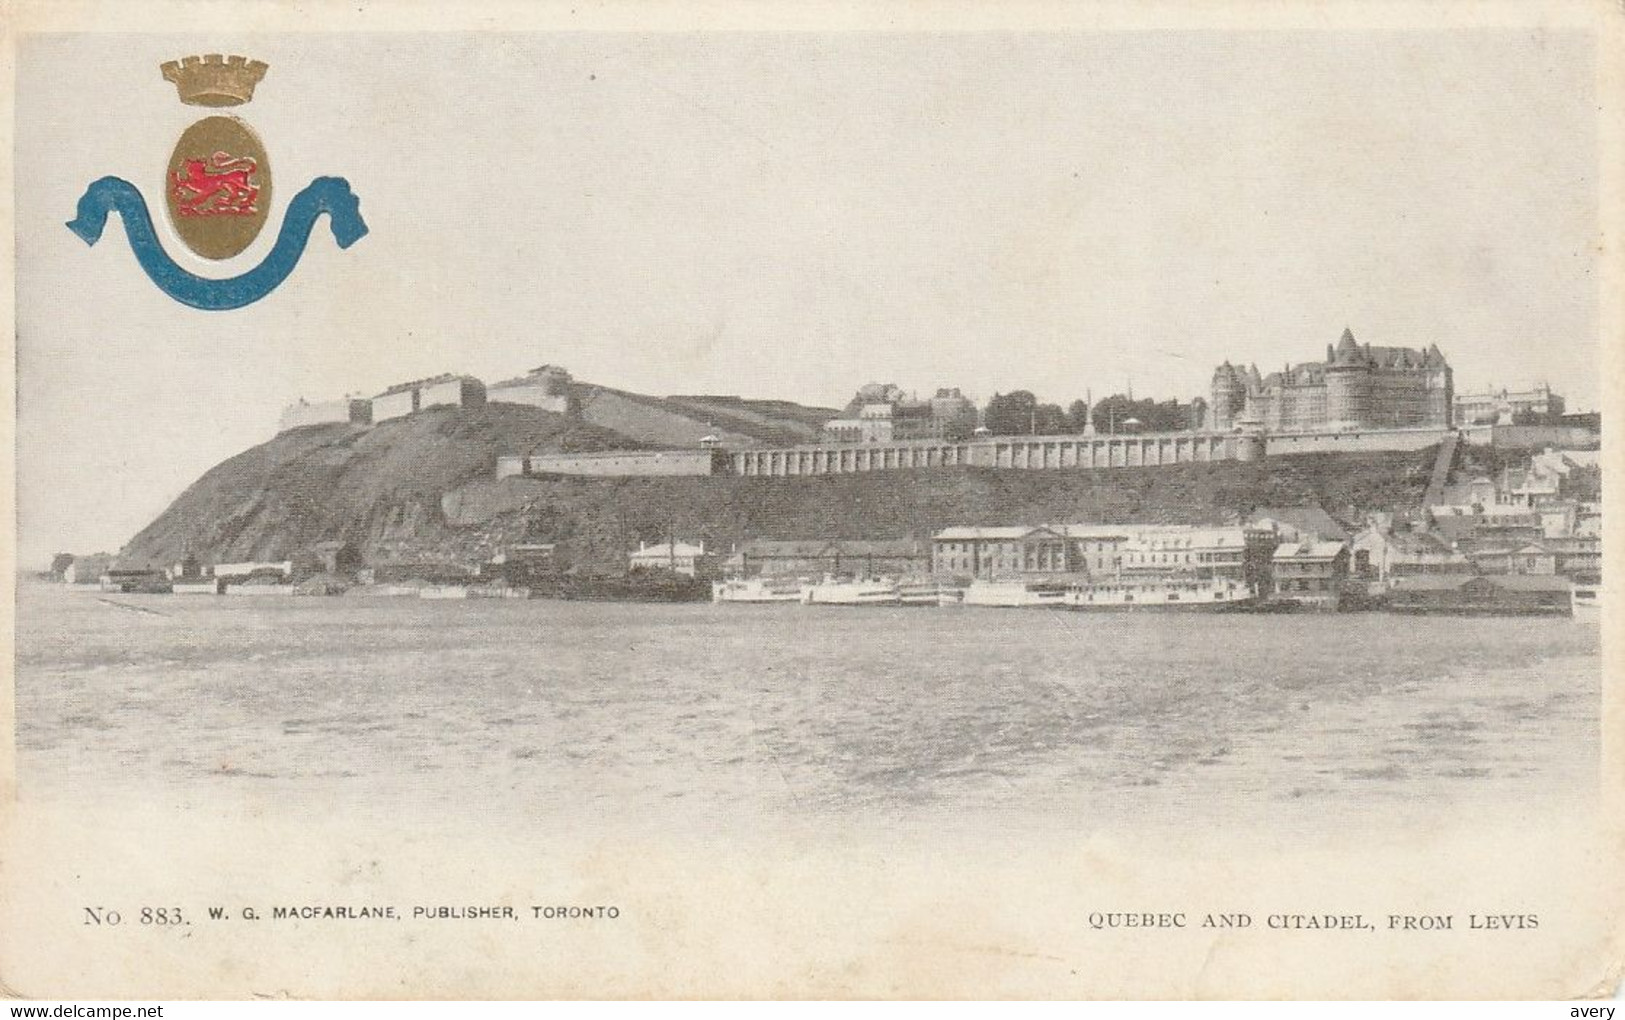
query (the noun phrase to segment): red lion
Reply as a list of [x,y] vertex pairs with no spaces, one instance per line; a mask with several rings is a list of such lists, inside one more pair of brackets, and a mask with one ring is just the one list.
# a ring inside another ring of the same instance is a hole
[[252,157],[235,157],[223,151],[216,151],[209,159],[191,158],[184,160],[184,172],[173,172],[172,193],[181,216],[244,215],[257,213],[255,202],[260,189],[250,182],[259,167]]

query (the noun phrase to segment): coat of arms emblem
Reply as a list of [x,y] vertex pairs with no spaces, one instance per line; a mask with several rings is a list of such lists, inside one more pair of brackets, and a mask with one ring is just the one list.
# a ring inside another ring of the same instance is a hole
[[[348,247],[367,233],[357,199],[343,177],[319,177],[291,199],[273,249],[259,265],[226,280],[194,275],[167,255],[153,228],[146,202],[138,189],[123,178],[109,176],[93,182],[79,202],[78,216],[66,225],[90,244],[99,240],[109,212],[119,212],[140,265],[159,287],[180,302],[208,311],[241,307],[265,296],[293,272],[317,218],[326,212],[339,247]],[[229,260],[251,246],[270,218],[272,195],[270,159],[257,133],[236,115],[214,114],[198,120],[183,132],[172,152],[163,182],[166,209],[174,232],[193,254],[212,261]],[[247,105],[268,69],[267,63],[242,56],[211,54],[183,58],[160,65],[163,78],[175,85],[182,103],[211,108]]]
[[[235,116],[215,115],[198,120],[183,133],[171,155],[166,182],[166,201],[172,227],[191,250],[204,258],[218,260],[237,255],[251,244],[266,223],[271,195],[270,161],[254,129]],[[254,88],[267,71],[266,63],[238,56],[190,57],[161,65],[162,77],[175,84],[182,103],[215,108],[247,104],[252,98]]]

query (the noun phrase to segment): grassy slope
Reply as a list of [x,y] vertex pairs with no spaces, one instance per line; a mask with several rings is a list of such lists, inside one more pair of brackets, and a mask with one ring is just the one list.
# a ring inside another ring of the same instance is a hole
[[951,524],[1106,522],[1216,523],[1235,519],[1259,506],[1317,504],[1354,523],[1370,508],[1416,506],[1425,488],[1434,453],[1430,451],[1389,454],[1320,454],[1279,458],[1256,464],[1222,463],[1092,471],[1023,471],[959,468],[781,479],[738,478],[610,479],[575,478],[484,480],[460,489],[446,501],[453,530],[487,548],[524,538],[567,542],[577,562],[604,567],[618,560],[618,551],[641,540],[661,540],[669,531],[721,547],[746,538],[885,538],[928,534]]

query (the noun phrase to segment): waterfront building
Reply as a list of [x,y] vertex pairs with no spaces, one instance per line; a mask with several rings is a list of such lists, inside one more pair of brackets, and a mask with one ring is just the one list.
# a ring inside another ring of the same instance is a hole
[[1255,365],[1244,369],[1225,361],[1214,373],[1209,411],[1212,429],[1219,431],[1248,426],[1274,432],[1400,428],[1450,428],[1452,421],[1453,373],[1436,344],[1423,349],[1359,344],[1347,328],[1334,348],[1328,344],[1325,361],[1285,365],[1281,371],[1262,376]]
[[1364,579],[1386,582],[1398,577],[1440,574],[1471,574],[1474,568],[1467,556],[1436,535],[1426,532],[1371,527],[1355,536],[1351,542],[1351,573]]
[[1336,607],[1349,571],[1349,548],[1346,542],[1308,538],[1279,545],[1272,556],[1273,588],[1276,596],[1328,609]]
[[571,391],[572,377],[566,369],[553,365],[543,365],[530,371],[522,376],[493,383],[487,389],[487,401],[520,404],[537,407],[560,414],[570,414],[574,408]]
[[112,554],[99,553],[77,557],[63,569],[63,579],[65,583],[82,585],[97,584],[113,563]]
[[722,565],[723,575],[733,578],[765,577],[770,578],[803,577],[813,578],[836,573],[836,556],[831,553],[832,542],[825,540],[767,540],[757,539],[739,543]]
[[1520,389],[1491,388],[1484,391],[1457,394],[1454,399],[1455,421],[1461,425],[1494,424],[1513,424],[1516,416],[1535,416],[1546,422],[1555,422],[1565,414],[1565,401],[1547,385],[1543,384]]
[[1556,573],[1580,584],[1600,584],[1602,566],[1601,537],[1593,535],[1576,535],[1544,540],[1541,545],[1551,552],[1554,558],[1554,569]]
[[1406,577],[1397,582],[1387,595],[1387,607],[1390,611],[1404,613],[1437,613],[1531,615],[1572,615],[1571,585],[1567,579],[1548,576],[1503,575],[1494,577],[1433,575]]
[[1068,546],[1068,567],[1071,572],[1082,574],[1091,579],[1114,579],[1121,576],[1124,547],[1130,539],[1130,529],[1119,526],[1083,525],[1073,524],[1060,526],[1055,529],[1067,538]]
[[898,539],[872,540],[751,540],[738,544],[722,564],[723,575],[730,578],[808,578],[857,576],[862,577],[908,577],[926,574],[932,570],[932,550],[930,544],[911,537]]
[[826,553],[832,560],[830,573],[840,576],[848,573],[865,577],[911,577],[929,573],[931,569],[931,551],[929,543],[910,538],[875,540],[842,540],[830,542]]
[[1266,529],[1239,526],[1221,527],[1074,524],[1046,526],[964,527],[947,528],[933,536],[932,570],[936,574],[977,578],[1014,577],[1033,575],[1070,575],[1083,579],[1151,578],[1230,579],[1257,588],[1269,575],[1269,558],[1277,543],[1274,533]]
[[207,574],[218,579],[244,579],[254,576],[280,575],[285,578],[292,574],[294,565],[290,559],[282,561],[243,561],[218,563],[206,569]]
[[483,383],[470,375],[443,374],[438,376],[396,384],[374,397],[372,401],[372,418],[377,423],[406,416],[435,406],[480,407],[486,403],[486,391]]
[[1125,577],[1195,579],[1203,580],[1220,579],[1238,582],[1254,593],[1267,593],[1272,587],[1272,556],[1280,540],[1272,529],[1246,525],[1222,527],[1162,527],[1137,529],[1123,546],[1121,571]]
[[1479,574],[1505,574],[1551,576],[1557,573],[1556,556],[1543,543],[1531,542],[1520,545],[1504,545],[1491,542],[1477,545],[1465,553]]
[[101,590],[105,592],[138,593],[168,593],[171,589],[171,582],[165,570],[148,566],[136,567],[115,565],[107,567],[98,580]]
[[1034,573],[1064,573],[1069,570],[1067,536],[1052,528],[1037,526],[1003,526],[999,527],[951,527],[934,534],[932,544],[932,571],[937,574],[986,578]]
[[1525,507],[1491,503],[1487,505],[1434,505],[1427,508],[1428,528],[1450,544],[1468,543],[1477,540],[1498,540],[1504,543],[1538,540],[1544,536],[1544,525],[1541,513]]
[[639,549],[629,554],[628,561],[630,571],[649,570],[665,570],[691,577],[709,577],[715,574],[715,555],[706,550],[703,542],[696,545],[679,541],[651,544],[640,542]]
[[1247,536],[1245,528],[1193,528],[1170,527],[1137,529],[1122,546],[1121,573],[1125,576],[1162,576],[1174,574],[1192,574],[1204,578],[1218,576],[1240,580],[1246,563]]
[[1295,542],[1307,539],[1316,539],[1344,541],[1349,538],[1348,532],[1319,505],[1308,506],[1264,507],[1255,508],[1245,521],[1251,527],[1273,530],[1281,542]]

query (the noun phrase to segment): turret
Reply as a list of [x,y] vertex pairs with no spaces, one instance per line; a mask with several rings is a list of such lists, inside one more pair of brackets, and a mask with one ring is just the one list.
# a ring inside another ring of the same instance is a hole
[[1356,429],[1369,424],[1370,407],[1371,371],[1369,359],[1356,341],[1350,329],[1345,328],[1333,353],[1333,358],[1327,362],[1325,369],[1326,401],[1326,420],[1328,427],[1335,429]]
[[1346,327],[1341,335],[1338,343],[1328,360],[1328,368],[1334,362],[1341,364],[1350,364],[1360,361],[1362,357],[1362,352],[1352,333],[1351,328]]
[[1212,383],[1210,414],[1211,428],[1217,431],[1229,430],[1245,408],[1248,391],[1245,375],[1227,360],[1215,372]]

